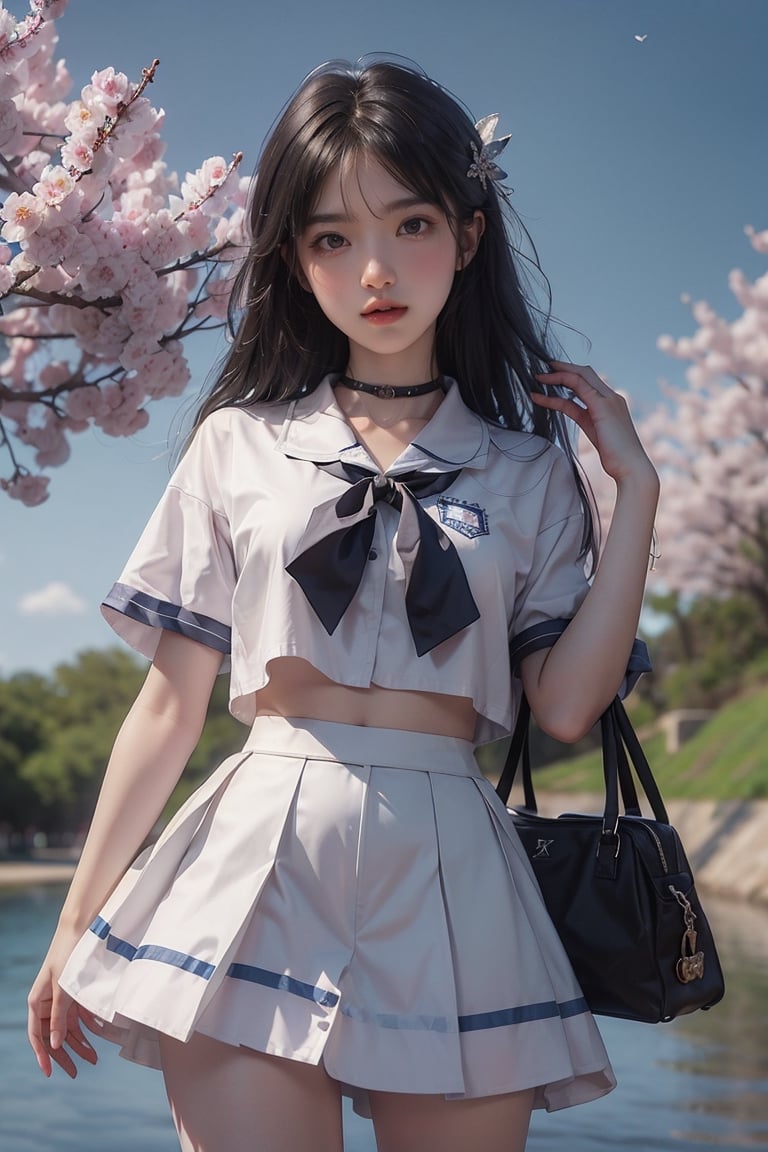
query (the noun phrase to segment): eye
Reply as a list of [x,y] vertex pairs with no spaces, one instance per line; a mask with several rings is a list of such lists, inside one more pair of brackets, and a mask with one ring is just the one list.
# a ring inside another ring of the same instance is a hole
[[323,251],[336,251],[345,246],[347,242],[344,237],[339,234],[332,233],[328,233],[317,236],[311,243],[311,247],[319,249]]
[[424,234],[431,226],[430,222],[424,218],[418,217],[414,217],[407,220],[402,223],[399,230],[402,234],[410,236],[416,236]]

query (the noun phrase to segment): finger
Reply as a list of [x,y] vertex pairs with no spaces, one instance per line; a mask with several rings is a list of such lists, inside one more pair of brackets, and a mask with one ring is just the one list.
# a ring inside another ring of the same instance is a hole
[[28,1039],[40,1069],[46,1077],[50,1077],[52,1071],[50,1054],[47,1047],[42,1038],[42,1035],[35,1031],[34,1026],[30,1024],[28,1027]]
[[97,1060],[97,1055],[95,1050],[83,1033],[79,1022],[76,1006],[75,1011],[70,1014],[70,1023],[66,1038],[66,1042],[74,1053],[89,1063],[95,1064]]
[[533,402],[542,407],[561,410],[568,406],[576,408],[582,413],[588,412],[586,405],[577,398],[555,394],[532,393],[531,398]]
[[73,1001],[71,997],[61,989],[59,985],[54,984],[50,1021],[50,1045],[53,1050],[59,1049],[63,1044],[69,1025],[69,1014]]
[[550,361],[551,367],[557,372],[566,372],[577,376],[585,380],[600,389],[611,391],[610,387],[606,383],[590,365],[580,365],[557,361]]
[[75,1064],[71,1057],[64,1047],[52,1050],[51,1055],[52,1060],[72,1079],[77,1078],[77,1069]]
[[616,394],[599,376],[590,366],[573,366],[563,365],[555,370],[547,373],[536,373],[534,377],[547,384],[565,386],[580,395],[584,393],[585,389],[591,389],[605,396],[615,395]]
[[28,1009],[27,1036],[40,1069],[46,1077],[50,1077],[52,1071],[49,1051],[44,1037],[43,1020],[45,1018],[45,1029],[48,1030],[48,1020],[50,1012],[50,998],[46,1000],[39,1000],[33,989],[28,999]]
[[587,409],[578,403],[563,397],[551,396],[546,396],[538,394],[532,394],[532,399],[537,406],[559,411],[572,420],[589,435],[594,429],[593,421]]

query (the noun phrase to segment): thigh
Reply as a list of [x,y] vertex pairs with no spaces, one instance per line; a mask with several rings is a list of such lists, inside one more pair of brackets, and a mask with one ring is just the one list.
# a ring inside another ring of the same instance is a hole
[[524,1152],[534,1095],[533,1090],[472,1099],[447,1100],[442,1096],[376,1092],[369,1092],[378,1152],[422,1152],[430,1148],[439,1148],[441,1152],[465,1152],[469,1148],[478,1148],[485,1152]]
[[183,1152],[317,1152],[318,1147],[329,1152],[343,1152],[340,1085],[322,1067],[223,1043],[197,1033],[186,1043],[161,1036],[161,1059],[167,1094]]

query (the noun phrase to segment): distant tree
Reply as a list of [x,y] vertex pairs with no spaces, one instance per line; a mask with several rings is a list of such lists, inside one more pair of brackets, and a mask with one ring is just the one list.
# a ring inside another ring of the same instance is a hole
[[[730,274],[730,286],[743,310],[735,321],[728,323],[703,301],[691,306],[698,328],[694,335],[676,340],[664,335],[658,345],[672,356],[692,363],[686,373],[688,389],[666,388],[668,401],[640,424],[641,433],[663,476],[658,522],[661,553],[658,578],[667,588],[688,596],[748,596],[768,625],[768,271],[752,283],[737,269]],[[748,230],[753,248],[768,254],[768,233]]]
[[[691,363],[686,372],[687,388],[662,384],[667,400],[638,422],[638,430],[662,478],[655,551],[660,553],[653,590],[687,605],[694,597],[749,597],[764,622],[768,625],[768,271],[752,283],[738,269],[730,273],[730,286],[743,310],[735,322],[726,322],[704,300],[691,305],[698,328],[693,336],[677,339],[662,335],[658,346],[671,356]],[[579,446],[582,465],[591,484],[604,529],[610,521],[615,488],[600,467],[594,447],[582,435]],[[768,254],[768,231],[746,230],[755,251]]]
[[[88,823],[115,737],[143,682],[147,665],[122,648],[81,651],[72,663],[60,664],[49,678],[26,672],[0,682],[0,827],[18,832],[30,824],[49,833],[72,832]],[[203,735],[167,807],[170,813],[223,758],[242,747],[246,729],[228,714],[228,678],[219,676],[213,692]]]
[[91,808],[118,729],[139,689],[145,674],[144,670],[134,657],[119,648],[81,652],[72,664],[62,664],[56,668],[49,682],[48,708],[41,720],[43,739],[37,749],[25,758],[21,772],[23,779],[33,786],[44,813],[46,826],[70,826],[85,819]]
[[670,618],[670,626],[650,639],[655,672],[652,683],[654,700],[659,709],[683,707],[717,707],[741,691],[748,682],[753,666],[768,654],[768,625],[753,600],[743,594],[726,598],[698,597],[684,607],[679,601],[670,608],[671,594],[663,597],[651,597],[651,606]]
[[0,681],[0,833],[7,837],[39,823],[40,802],[34,786],[22,776],[22,768],[25,761],[39,750],[45,739],[44,719],[52,704],[52,691],[49,683],[43,676],[33,673],[19,673],[5,681]]

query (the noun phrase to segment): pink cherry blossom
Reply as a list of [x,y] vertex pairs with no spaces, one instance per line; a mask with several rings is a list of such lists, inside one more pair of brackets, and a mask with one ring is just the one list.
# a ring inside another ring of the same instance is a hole
[[697,301],[691,310],[700,326],[693,337],[663,340],[663,348],[676,358],[691,361],[686,373],[690,390],[665,387],[669,400],[642,422],[640,429],[662,474],[662,492],[657,523],[663,552],[658,574],[665,585],[686,595],[728,595],[736,590],[753,598],[760,611],[768,616],[768,438],[768,309],[764,305],[762,278],[751,285],[740,272],[733,272],[730,282],[745,310],[738,319],[729,324],[708,305]]
[[87,387],[78,387],[68,392],[66,406],[68,415],[75,420],[82,421],[106,414],[108,406],[99,387],[94,385]]
[[80,230],[76,230],[76,235],[71,250],[67,255],[62,257],[62,266],[71,276],[76,277],[82,268],[91,266],[97,261],[98,257],[95,246],[92,240]]
[[48,477],[33,475],[21,459],[27,450],[38,467],[60,467],[70,453],[71,437],[94,423],[108,435],[127,436],[147,425],[146,400],[180,395],[190,379],[183,338],[202,324],[215,327],[224,314],[231,281],[206,275],[208,313],[194,313],[201,271],[224,270],[244,242],[244,210],[250,181],[235,177],[239,154],[231,165],[214,156],[186,178],[183,188],[164,163],[163,114],[143,93],[158,64],[153,62],[136,85],[111,67],[94,72],[89,83],[70,101],[71,78],[62,60],[56,60],[56,18],[66,7],[61,0],[31,0],[31,14],[19,23],[0,5],[0,141],[13,189],[0,211],[0,295],[12,303],[0,317],[4,357],[0,372],[7,393],[2,402],[2,421],[11,468],[1,485],[10,496],[31,504],[47,498]]
[[143,368],[151,358],[162,350],[157,340],[140,333],[135,333],[127,339],[120,356],[120,363],[128,370]]
[[53,227],[39,230],[28,238],[26,250],[26,254],[35,264],[43,266],[59,264],[73,254],[79,235],[76,228],[72,225],[65,222]]
[[93,166],[94,155],[92,146],[95,142],[95,138],[89,141],[84,135],[71,135],[62,146],[61,151],[62,164],[66,167],[85,172]]
[[37,449],[34,457],[37,467],[61,466],[68,458],[70,453],[69,445],[56,417],[50,417],[42,426],[27,428],[24,435],[20,437],[24,442]]
[[203,251],[210,245],[212,240],[210,227],[211,219],[202,212],[194,210],[187,213],[178,223],[177,227],[184,244],[186,254]]
[[153,171],[155,167],[167,150],[167,145],[158,134],[146,137],[139,151],[134,154],[133,161],[137,171]]
[[125,285],[127,281],[127,269],[125,263],[119,255],[111,254],[97,259],[95,263],[81,270],[78,278],[81,289],[85,291],[91,299],[107,298],[115,296]]
[[22,124],[19,112],[13,100],[5,98],[0,100],[0,148],[5,153],[12,155],[16,154],[22,144]]
[[34,195],[28,192],[24,192],[20,194],[12,193],[7,196],[0,210],[0,217],[6,221],[0,232],[4,240],[12,242],[19,242],[24,240],[40,226],[44,206]]
[[67,291],[71,284],[71,279],[62,268],[56,266],[39,268],[34,275],[25,282],[24,289],[29,293],[61,293]]
[[6,48],[16,34],[16,21],[12,14],[4,9],[0,9],[0,51]]
[[137,382],[126,379],[123,383],[108,385],[103,388],[103,395],[108,407],[107,413],[96,417],[95,422],[106,434],[116,436],[129,436],[146,427],[149,418],[146,410],[140,407],[142,390]]
[[93,73],[91,84],[83,89],[82,100],[89,107],[100,112],[103,117],[107,115],[112,117],[116,114],[119,104],[123,103],[128,95],[130,86],[126,75],[115,71],[113,67]]
[[768,229],[758,233],[753,226],[749,225],[744,228],[745,233],[750,239],[752,247],[757,251],[763,253],[768,253]]
[[77,100],[72,103],[64,119],[64,124],[74,138],[91,146],[95,143],[97,137],[103,121],[83,100]]
[[30,7],[33,11],[38,12],[43,15],[49,20],[54,20],[63,14],[69,0],[30,0]]
[[222,187],[229,173],[229,165],[221,156],[209,158],[195,173],[187,173],[186,180],[182,183],[181,192],[182,200],[187,210],[194,209],[201,209],[208,213],[208,201],[214,192]]
[[140,251],[142,258],[154,269],[164,268],[174,263],[187,253],[184,237],[169,210],[161,209],[152,216],[147,222]]
[[43,503],[48,497],[48,486],[51,478],[38,475],[31,475],[27,473],[20,473],[8,480],[0,479],[0,488],[4,489],[11,498],[19,500],[26,505],[32,507]]
[[24,154],[19,156],[15,166],[16,174],[23,183],[30,186],[37,180],[44,167],[50,160],[50,155],[39,148],[32,147]]

